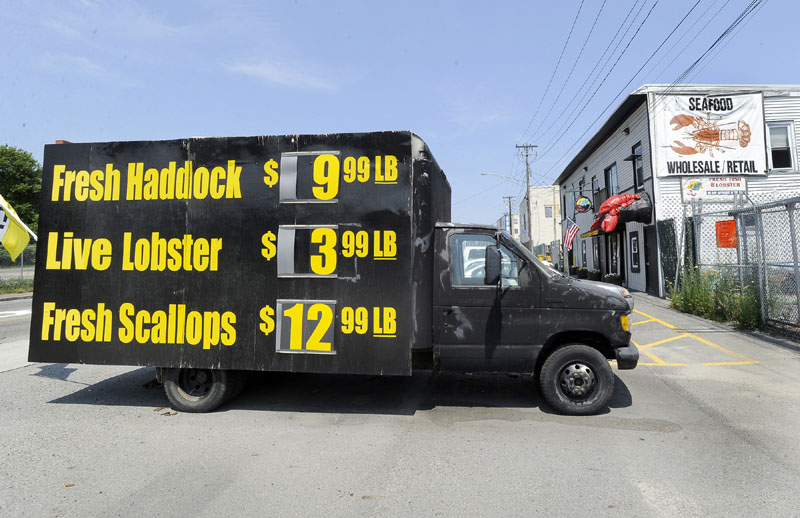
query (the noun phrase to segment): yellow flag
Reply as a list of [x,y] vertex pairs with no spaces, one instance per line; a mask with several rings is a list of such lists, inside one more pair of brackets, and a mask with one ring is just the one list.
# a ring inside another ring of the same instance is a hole
[[0,197],[0,228],[0,241],[4,247],[8,250],[13,262],[21,254],[30,241],[30,237],[26,227],[22,223],[14,210],[1,195]]

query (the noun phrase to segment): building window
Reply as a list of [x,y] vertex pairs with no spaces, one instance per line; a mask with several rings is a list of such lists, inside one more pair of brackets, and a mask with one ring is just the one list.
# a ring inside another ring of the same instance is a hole
[[562,220],[566,220],[567,218],[567,201],[566,194],[563,195],[562,215]]
[[599,252],[598,238],[594,237],[593,240],[593,267],[596,271],[600,269]]
[[587,258],[586,254],[587,248],[586,241],[585,239],[581,241],[582,247],[581,245],[582,253],[582,265],[585,269],[586,268],[588,267],[587,262]]
[[630,232],[630,243],[631,265],[631,271],[639,273],[640,269],[640,256],[638,238],[638,232]]
[[552,218],[553,216],[553,207],[551,206],[545,206],[544,208],[545,218]]
[[605,175],[606,187],[609,197],[619,194],[619,189],[617,179],[617,170],[616,163],[614,163],[604,170]]
[[632,157],[631,157],[633,168],[635,186],[636,190],[640,190],[644,188],[644,171],[642,155],[642,148],[641,141],[632,147]]
[[585,178],[582,178],[579,182],[579,194],[581,198],[584,194],[585,182]]
[[592,176],[591,181],[591,185],[592,193],[595,194],[599,189],[598,181],[596,176]]
[[795,169],[795,151],[793,122],[771,122],[767,124],[769,136],[768,140],[770,149],[770,168],[774,170],[791,170]]

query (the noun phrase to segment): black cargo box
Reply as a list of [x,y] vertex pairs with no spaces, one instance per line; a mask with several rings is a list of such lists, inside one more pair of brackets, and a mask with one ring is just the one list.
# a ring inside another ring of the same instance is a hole
[[45,151],[29,361],[333,373],[410,374],[412,348],[431,347],[433,244],[434,222],[450,220],[450,186],[424,142],[409,131],[354,134],[273,136],[47,145]]

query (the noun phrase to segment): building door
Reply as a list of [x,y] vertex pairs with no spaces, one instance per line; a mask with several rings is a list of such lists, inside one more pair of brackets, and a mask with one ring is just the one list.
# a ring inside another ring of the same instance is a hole
[[646,292],[657,297],[660,290],[658,270],[657,241],[656,226],[644,227],[644,252],[646,280]]

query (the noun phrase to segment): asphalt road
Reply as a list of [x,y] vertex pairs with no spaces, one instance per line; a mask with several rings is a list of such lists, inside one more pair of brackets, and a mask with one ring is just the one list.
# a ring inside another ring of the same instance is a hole
[[[150,369],[52,364],[19,365],[0,373],[0,508],[5,516],[373,516],[800,516],[800,391],[798,350],[664,309],[660,301],[638,296],[633,330],[643,359],[634,371],[617,371],[617,389],[609,411],[594,417],[558,417],[541,404],[536,391],[526,379],[487,375],[436,375],[420,371],[410,378],[267,374],[256,376],[244,394],[215,413],[203,415],[172,413]],[[0,349],[24,336],[24,323],[5,312],[26,310],[25,302],[0,303]]]

